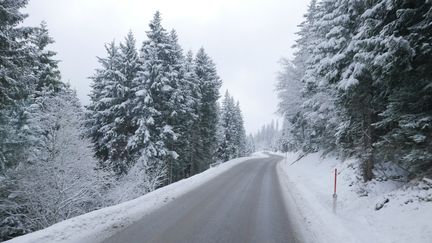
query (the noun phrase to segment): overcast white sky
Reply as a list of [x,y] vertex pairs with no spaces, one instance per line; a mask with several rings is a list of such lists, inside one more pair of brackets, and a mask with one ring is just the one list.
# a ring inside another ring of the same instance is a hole
[[292,53],[291,47],[296,38],[295,33],[309,2],[304,0],[199,0],[43,0],[30,0],[28,7],[24,11],[30,15],[24,24],[37,25],[43,20],[47,21],[50,33],[57,43],[50,48],[58,52],[57,58],[61,60],[60,67],[64,81],[69,81],[76,90],[83,104],[87,105],[90,81],[87,77],[91,76],[98,65],[96,56],[105,57],[104,44],[113,40],[122,41],[129,30],[133,31],[138,41],[138,48],[144,39],[148,24],[156,10],[162,11],[163,25],[168,30],[173,28],[177,30],[180,42],[184,49],[197,51],[202,45],[217,64],[218,72],[224,83],[221,94],[227,89],[239,101],[244,115],[247,132],[255,132],[264,124],[276,118],[275,112],[277,103],[274,87],[276,74],[279,69],[278,60],[282,57],[290,57]]

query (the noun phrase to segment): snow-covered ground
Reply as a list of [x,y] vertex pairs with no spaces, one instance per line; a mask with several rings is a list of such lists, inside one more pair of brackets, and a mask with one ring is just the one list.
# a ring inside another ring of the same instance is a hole
[[159,189],[133,200],[113,206],[94,211],[80,216],[63,221],[45,229],[15,238],[6,242],[13,243],[28,243],[41,242],[45,243],[54,242],[58,243],[65,242],[72,243],[95,242],[99,242],[105,239],[119,231],[123,228],[134,223],[145,215],[159,208],[170,201],[194,189],[236,165],[252,158],[262,158],[269,157],[265,154],[259,152],[250,157],[239,158],[220,164],[201,173]]
[[[376,180],[366,184],[362,183],[354,160],[341,161],[330,157],[322,159],[319,153],[311,154],[294,163],[293,162],[298,158],[298,154],[288,153],[286,159],[279,164],[279,177],[286,192],[284,196],[289,203],[289,210],[297,219],[299,229],[307,238],[307,242],[378,242],[382,243],[389,242],[408,242],[412,243],[423,242],[432,242],[432,183],[426,179],[406,184],[389,180],[380,181]],[[333,212],[333,184],[335,167],[338,169],[338,193],[336,213]]]

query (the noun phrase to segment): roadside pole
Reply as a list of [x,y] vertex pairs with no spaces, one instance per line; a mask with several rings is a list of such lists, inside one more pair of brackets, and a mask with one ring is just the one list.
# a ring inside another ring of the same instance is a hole
[[335,213],[336,215],[337,209],[337,168],[335,168],[334,173],[334,185],[333,202],[333,213]]

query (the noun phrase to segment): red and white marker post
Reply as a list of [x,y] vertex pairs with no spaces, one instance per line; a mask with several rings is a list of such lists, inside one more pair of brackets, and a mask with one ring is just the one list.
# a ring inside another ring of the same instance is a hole
[[337,205],[337,168],[335,168],[334,173],[334,185],[333,202],[333,212],[336,213]]

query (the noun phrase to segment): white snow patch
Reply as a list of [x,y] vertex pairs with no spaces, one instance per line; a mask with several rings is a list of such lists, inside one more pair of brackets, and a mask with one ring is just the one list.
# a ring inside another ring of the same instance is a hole
[[[300,155],[296,153],[278,154],[285,157],[279,164],[279,176],[289,208],[298,223],[297,227],[306,239],[306,242],[378,242],[382,243],[391,242],[410,242],[414,243],[431,242],[432,236],[432,186],[428,184],[427,180],[423,180],[416,183],[405,184],[393,181],[374,181],[364,184],[358,174],[357,163],[353,160],[341,161],[335,158],[321,158],[320,153],[311,154],[294,163]],[[333,211],[333,184],[335,167],[338,169],[337,197],[337,209],[335,214]],[[375,210],[380,205],[381,209]]]
[[15,238],[6,242],[11,243],[31,243],[40,242],[47,243],[51,242],[64,243],[100,242],[108,238],[124,228],[132,224],[153,211],[159,208],[178,197],[198,187],[204,183],[227,171],[236,165],[251,159],[258,158],[265,158],[269,155],[261,153],[255,153],[250,157],[237,158],[221,164],[194,176],[169,185],[149,193],[136,199],[113,206],[104,208],[76,217],[60,222],[45,229]]
[[135,92],[135,95],[139,97],[141,96],[145,96],[147,94],[145,90],[139,90]]
[[168,85],[164,85],[161,90],[165,92],[168,92],[172,90],[173,88],[172,87]]

